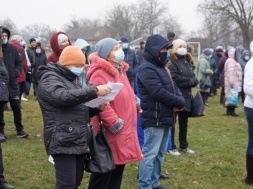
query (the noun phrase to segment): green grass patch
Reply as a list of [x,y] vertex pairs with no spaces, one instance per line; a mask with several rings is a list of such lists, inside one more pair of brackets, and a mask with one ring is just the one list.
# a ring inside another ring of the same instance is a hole
[[[183,154],[178,157],[166,154],[163,166],[163,172],[170,173],[170,179],[161,181],[162,184],[171,188],[176,189],[243,189],[251,188],[243,183],[246,174],[245,163],[245,154],[247,142],[247,123],[243,111],[242,103],[235,111],[241,115],[238,117],[229,117],[225,115],[226,110],[219,103],[219,97],[209,98],[209,106],[206,107],[207,113],[206,117],[196,118],[189,118],[189,124],[188,137],[189,147],[194,150],[197,154]],[[39,105],[34,96],[30,95],[27,102],[22,101],[23,124],[26,130],[31,135],[26,139],[17,139],[14,125],[12,112],[5,112],[5,132],[8,138],[7,142],[2,144],[5,171],[4,174],[7,181],[18,189],[50,189],[54,188],[55,180],[54,169],[53,165],[48,162],[43,142],[43,123]],[[124,175],[121,189],[137,189],[137,179],[138,163],[127,164]],[[89,176],[86,172],[80,188],[87,188]],[[177,124],[175,141],[178,147],[178,126]]]

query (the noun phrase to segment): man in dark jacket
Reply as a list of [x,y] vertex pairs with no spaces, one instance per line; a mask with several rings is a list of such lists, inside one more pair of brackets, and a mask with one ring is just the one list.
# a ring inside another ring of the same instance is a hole
[[[20,93],[19,86],[16,80],[19,76],[23,68],[23,63],[21,58],[16,48],[12,45],[8,43],[8,41],[10,37],[10,31],[6,28],[2,26],[0,26],[1,30],[2,28],[1,36],[3,52],[3,60],[8,71],[9,77],[9,99],[8,99],[12,109],[14,116],[14,123],[16,127],[17,135],[18,138],[26,138],[28,135],[28,133],[24,131],[24,128],[22,124],[22,120],[21,107],[19,101],[19,95]],[[4,131],[4,125],[5,127],[3,110],[4,108],[4,103],[0,101],[0,136],[5,136]]]
[[138,69],[138,63],[136,55],[134,50],[130,49],[129,44],[128,38],[126,36],[122,36],[120,39],[121,43],[122,41],[122,46],[125,56],[124,61],[129,64],[129,68],[127,72],[127,76],[130,83],[134,91],[135,89],[134,84],[136,73]]
[[144,52],[145,46],[145,42],[143,41],[140,42],[140,47],[138,49],[136,53],[136,55],[138,59],[139,65],[143,59]]
[[139,177],[138,181],[139,189],[149,188],[162,189],[166,189],[168,188],[160,185],[159,179],[161,172],[163,161],[163,156],[167,149],[169,133],[169,128],[174,126],[175,111],[178,111],[184,107],[185,101],[181,93],[173,81],[169,69],[164,67],[168,61],[169,54],[166,50],[171,46],[167,39],[160,35],[150,35],[147,40],[144,53],[144,59],[138,71],[138,85],[140,93],[142,114],[141,115],[141,122],[144,133],[144,144],[142,150],[144,156],[144,160],[140,162],[139,169]]
[[[0,40],[0,92],[1,90],[0,97],[0,104],[1,102],[5,103],[8,102],[9,96],[8,83],[9,79],[8,72],[4,63],[3,62],[2,44],[2,40]],[[15,188],[7,183],[3,174],[4,169],[3,164],[3,159],[2,152],[1,143],[6,141],[5,137],[2,135],[0,135],[0,188],[3,189],[13,189]],[[0,33],[2,33],[2,29],[0,29]]]

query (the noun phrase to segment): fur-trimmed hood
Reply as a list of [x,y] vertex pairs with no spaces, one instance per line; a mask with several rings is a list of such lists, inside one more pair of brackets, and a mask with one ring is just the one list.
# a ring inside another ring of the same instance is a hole
[[[177,55],[175,51],[176,50],[171,49],[169,50],[171,62],[172,61],[178,62],[178,56],[182,56],[181,55]],[[192,55],[191,54],[187,52],[185,56],[186,56],[186,58],[190,61],[192,61]]]
[[[118,69],[114,67],[111,63],[104,59],[98,56],[96,52],[91,54],[90,54],[89,58],[91,62],[91,66],[87,73],[87,79],[89,80],[92,74],[99,69],[102,69],[111,75],[114,76],[118,75],[119,73]],[[129,66],[127,63],[123,62],[121,64],[123,68],[122,73],[123,71],[125,75],[127,70],[128,70]]]

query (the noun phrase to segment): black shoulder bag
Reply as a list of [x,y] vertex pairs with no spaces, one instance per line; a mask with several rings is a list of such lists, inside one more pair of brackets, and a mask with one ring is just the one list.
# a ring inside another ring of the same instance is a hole
[[112,151],[108,142],[105,132],[100,116],[99,117],[99,122],[100,128],[96,136],[94,134],[93,127],[91,126],[90,125],[91,137],[89,145],[90,151],[90,155],[87,159],[85,168],[85,171],[92,173],[106,173],[116,169],[114,162]]

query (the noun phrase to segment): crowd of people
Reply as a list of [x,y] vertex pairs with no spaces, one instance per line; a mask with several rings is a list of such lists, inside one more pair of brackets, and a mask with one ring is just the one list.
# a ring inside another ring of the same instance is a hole
[[[120,189],[126,163],[139,162],[139,166],[137,176],[139,189],[169,189],[161,184],[159,179],[169,179],[168,175],[162,173],[163,158],[166,153],[177,156],[182,153],[195,154],[194,150],[190,149],[187,137],[189,112],[191,112],[192,90],[195,86],[200,93],[205,106],[209,105],[208,98],[218,96],[217,89],[221,86],[220,102],[223,106],[228,96],[229,89],[234,88],[238,90],[238,94],[245,106],[245,112],[248,123],[249,141],[246,156],[247,176],[245,180],[246,184],[253,184],[253,148],[252,144],[253,112],[253,90],[252,65],[253,41],[249,50],[231,46],[226,49],[222,46],[218,46],[214,49],[205,47],[198,60],[197,70],[193,60],[194,49],[182,39],[176,37],[175,32],[168,32],[166,37],[158,34],[150,35],[146,41],[141,41],[138,48],[132,49],[128,36],[123,36],[119,39],[105,38],[98,41],[93,52],[89,43],[84,39],[77,39],[73,46],[65,32],[57,32],[52,35],[50,42],[52,52],[48,57],[40,42],[37,42],[35,38],[30,38],[28,47],[21,35],[12,35],[8,28],[1,26],[0,59],[1,92],[0,97],[0,144],[8,139],[4,131],[4,111],[9,101],[13,114],[18,138],[25,138],[29,136],[22,124],[21,101],[27,101],[31,86],[41,109],[44,126],[44,144],[48,155],[52,157],[54,162],[56,182],[55,189],[77,189],[81,183],[89,154],[90,125],[92,125],[96,134],[99,129],[101,119],[114,159],[115,169],[106,173],[91,173],[88,189]],[[123,87],[112,101],[100,104],[97,108],[87,107],[84,103],[111,93],[112,89],[107,82],[122,83]],[[7,183],[3,175],[3,169],[2,150],[0,145],[0,188],[7,189],[15,188]],[[178,151],[175,142],[175,128],[177,120],[179,127],[179,146]],[[228,116],[239,116],[235,111],[235,107],[226,107]],[[203,79],[208,79],[211,83],[209,87],[203,89],[201,83]],[[171,131],[171,148],[167,147]]]

